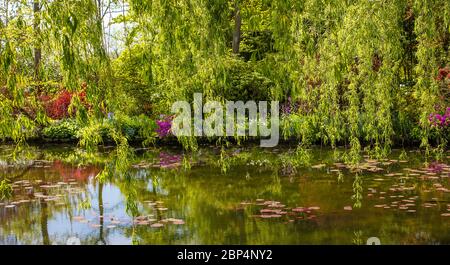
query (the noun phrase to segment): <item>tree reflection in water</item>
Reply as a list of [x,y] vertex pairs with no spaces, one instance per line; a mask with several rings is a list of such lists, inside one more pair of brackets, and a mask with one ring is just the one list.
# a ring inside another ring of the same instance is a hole
[[[155,151],[144,152],[131,161],[134,166],[122,174],[113,171],[104,178],[98,176],[107,167],[96,162],[88,166],[85,160],[79,165],[64,160],[75,152],[69,149],[57,156],[54,151],[43,149],[44,157],[49,163],[36,164],[14,183],[14,197],[4,201],[0,209],[0,242],[24,244],[64,244],[69,237],[75,236],[80,238],[82,244],[227,244],[320,244],[325,243],[364,244],[368,237],[379,236],[383,244],[396,243],[450,243],[448,217],[441,216],[449,208],[445,202],[449,200],[449,172],[448,161],[439,161],[440,172],[432,172],[423,167],[423,157],[411,155],[407,164],[385,161],[381,172],[359,172],[364,179],[362,209],[346,207],[352,203],[354,173],[335,163],[333,152],[324,150],[312,159],[317,165],[309,167],[300,167],[288,160],[290,150],[282,150],[273,153],[259,150],[243,150],[228,157],[231,168],[224,174],[217,164],[217,152],[204,150],[201,157],[190,157],[192,166],[189,171],[177,163],[184,156],[180,152],[173,166],[160,168],[160,154]],[[262,207],[255,203],[257,199],[265,201],[276,201],[288,208],[315,206],[320,206],[311,219],[290,215],[265,219],[260,217]],[[2,176],[23,172],[23,167],[10,168],[1,172]],[[88,198],[93,202],[87,209],[79,209],[79,205]],[[408,209],[416,212],[394,208],[396,204],[411,204]],[[286,165],[297,167],[288,175],[283,174]],[[173,151],[165,151],[164,157],[172,157]],[[4,208],[13,203],[18,203],[14,208]],[[161,223],[162,227],[151,227],[155,223]],[[286,154],[281,161],[279,152]],[[337,179],[344,174],[343,182]],[[384,203],[382,208],[373,207]],[[137,218],[145,221],[136,222]]]

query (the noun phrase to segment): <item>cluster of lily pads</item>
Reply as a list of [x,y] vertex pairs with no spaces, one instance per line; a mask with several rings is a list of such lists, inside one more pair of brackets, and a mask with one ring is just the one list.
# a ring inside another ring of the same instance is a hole
[[149,226],[153,228],[160,228],[165,226],[166,224],[181,225],[185,224],[184,220],[175,218],[157,218],[157,216],[160,216],[169,209],[164,206],[164,201],[144,201],[144,203],[148,205],[156,214],[151,214],[138,216],[134,218],[134,224],[137,225]]
[[54,202],[56,206],[61,206],[65,205],[64,200],[64,193],[74,194],[83,192],[80,188],[76,187],[77,183],[75,179],[70,179],[69,181],[65,182],[62,181],[54,183],[49,182],[45,182],[42,180],[21,180],[13,182],[11,186],[12,187],[14,196],[13,195],[14,201],[6,200],[0,204],[0,206],[3,206],[7,209],[14,209],[22,205],[32,203],[47,203]]
[[[377,203],[373,205],[376,208],[397,210],[401,210],[410,213],[416,213],[418,210],[417,206],[422,206],[423,209],[432,208],[443,210],[441,216],[446,217],[450,216],[450,204],[444,202],[446,201],[438,197],[450,192],[450,189],[446,188],[441,182],[444,182],[450,178],[450,166],[443,163],[433,162],[429,167],[419,169],[403,168],[403,172],[385,174],[386,177],[394,178],[398,183],[391,185],[386,191],[379,191],[374,188],[368,188],[368,192],[367,197],[377,200]],[[421,191],[426,194],[433,194],[433,196],[425,201],[421,201],[421,197],[412,194],[416,191],[416,185],[414,184],[407,185],[405,181],[415,178],[421,181],[423,185],[427,185],[428,186]],[[376,181],[383,181],[386,179],[373,179]]]
[[261,199],[257,199],[253,202],[249,202],[247,201],[241,202],[241,206],[245,207],[251,205],[255,207],[257,212],[251,216],[255,218],[267,219],[274,218],[276,219],[281,218],[287,220],[287,222],[293,222],[296,220],[311,220],[317,218],[317,211],[320,210],[320,206],[298,207],[289,207],[282,203],[278,201],[273,201]]
[[165,152],[160,152],[159,154],[159,158],[158,158],[153,161],[149,161],[143,160],[138,163],[133,165],[134,168],[167,168],[171,169],[179,167],[182,165],[183,156],[179,154],[172,154]]

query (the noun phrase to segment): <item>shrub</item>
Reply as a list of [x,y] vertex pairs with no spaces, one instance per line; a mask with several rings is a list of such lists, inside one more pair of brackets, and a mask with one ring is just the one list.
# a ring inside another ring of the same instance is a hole
[[66,117],[68,117],[68,109],[71,102],[72,96],[72,95],[69,91],[65,90],[64,90],[59,93],[59,94],[55,100],[48,106],[47,111],[48,116],[54,119],[60,119]]
[[151,119],[143,114],[136,116],[130,116],[124,115],[120,113],[115,114],[117,115],[111,115],[109,122],[114,123],[114,127],[119,128],[128,140],[142,140],[146,143],[150,142],[155,136],[156,122]]
[[246,62],[238,58],[227,58],[224,62],[225,71],[224,78],[225,82],[218,84],[213,93],[215,96],[229,100],[235,101],[242,100],[244,101],[251,100],[259,101],[270,100],[270,92],[274,85],[272,81],[259,72],[258,64],[250,61]]
[[[72,99],[76,94],[70,92],[66,90],[61,90],[55,99],[51,99],[51,97],[45,94],[40,96],[39,97],[45,108],[47,116],[51,117],[50,118],[59,120],[60,119],[67,118],[70,116],[69,111],[69,107],[72,101]],[[90,106],[87,102],[86,97],[86,91],[82,90],[78,95],[81,104],[85,106],[86,108],[90,108]]]
[[156,121],[157,126],[156,131],[159,137],[159,138],[163,138],[167,136],[171,133],[172,119],[174,117],[170,116],[163,116],[161,120]]
[[70,119],[66,119],[52,124],[50,126],[43,129],[42,134],[46,139],[51,140],[74,140],[78,139],[78,132],[80,128],[79,127],[75,120]]

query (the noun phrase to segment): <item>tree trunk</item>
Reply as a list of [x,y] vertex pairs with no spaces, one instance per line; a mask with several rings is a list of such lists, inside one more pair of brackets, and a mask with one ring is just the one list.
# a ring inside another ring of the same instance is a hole
[[[38,40],[37,42],[39,43],[35,45],[34,52],[34,72],[35,80],[39,81],[40,79],[39,75],[40,73],[40,66],[42,54],[40,45]],[[33,4],[34,20],[34,31],[36,38],[39,38],[40,28],[40,19],[39,15],[40,9],[40,5],[38,0],[35,0]]]
[[240,47],[241,31],[241,19],[240,10],[237,1],[235,3],[235,14],[234,12],[235,28],[233,34],[232,49],[234,54],[239,54]]
[[100,33],[102,47],[105,52],[106,50],[106,46],[104,32],[103,17],[103,1],[101,0],[97,0],[97,18],[98,22],[100,25]]
[[9,21],[9,0],[6,0],[5,5],[5,26],[7,26]]

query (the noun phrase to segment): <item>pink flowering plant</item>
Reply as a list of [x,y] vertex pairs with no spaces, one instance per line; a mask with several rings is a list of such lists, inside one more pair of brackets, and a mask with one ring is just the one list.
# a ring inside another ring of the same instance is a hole
[[435,106],[435,112],[430,114],[428,118],[429,123],[433,128],[440,129],[444,129],[449,127],[450,123],[450,107],[443,108],[443,106],[448,106],[448,102],[450,94],[450,67],[446,66],[439,69],[436,79],[440,87],[440,91],[439,95],[440,103]]
[[440,128],[447,127],[450,125],[450,107],[447,107],[445,113],[434,113],[430,114],[428,119],[432,127]]
[[157,120],[156,122],[157,126],[156,131],[159,137],[160,138],[164,138],[170,135],[171,133],[171,128],[172,124],[173,116],[169,115],[160,115],[160,120]]

